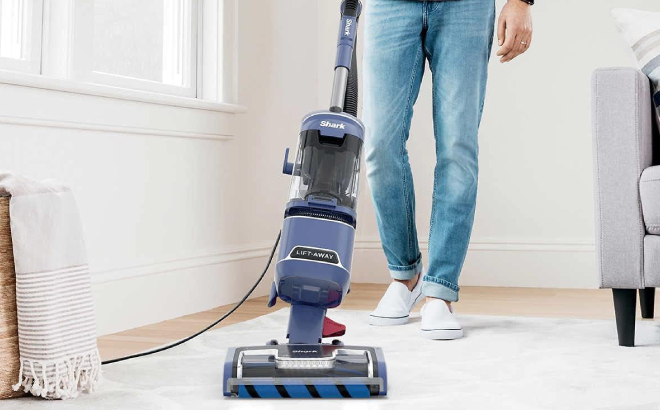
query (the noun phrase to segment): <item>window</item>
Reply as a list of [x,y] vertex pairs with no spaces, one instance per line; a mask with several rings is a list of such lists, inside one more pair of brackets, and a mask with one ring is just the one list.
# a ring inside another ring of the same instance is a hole
[[19,71],[31,73],[39,73],[40,69],[42,13],[42,1],[26,0],[0,0],[0,68],[15,71]]
[[235,0],[0,0],[0,69],[23,72],[87,83],[225,102],[235,102],[234,94]]
[[196,0],[76,0],[72,77],[80,81],[194,97],[196,96],[196,57],[197,22]]

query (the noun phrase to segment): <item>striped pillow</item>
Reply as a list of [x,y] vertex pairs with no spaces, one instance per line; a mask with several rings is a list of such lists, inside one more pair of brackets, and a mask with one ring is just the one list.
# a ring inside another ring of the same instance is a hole
[[618,27],[622,33],[626,41],[630,45],[643,73],[649,77],[654,87],[654,103],[660,119],[660,13],[631,9],[620,9],[612,9],[612,14]]

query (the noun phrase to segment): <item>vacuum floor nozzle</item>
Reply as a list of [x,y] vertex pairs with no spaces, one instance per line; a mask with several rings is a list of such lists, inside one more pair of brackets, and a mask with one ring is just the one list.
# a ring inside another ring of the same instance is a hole
[[225,372],[224,395],[229,396],[252,398],[363,398],[386,394],[385,369],[382,353],[379,348],[322,344],[285,344],[281,345],[258,346],[230,349],[225,364]]

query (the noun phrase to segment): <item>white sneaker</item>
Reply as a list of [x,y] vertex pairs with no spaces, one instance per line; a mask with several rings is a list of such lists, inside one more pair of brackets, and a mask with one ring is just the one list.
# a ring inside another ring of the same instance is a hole
[[444,301],[439,299],[432,299],[426,302],[421,311],[422,320],[421,321],[421,332],[424,337],[429,339],[444,340],[449,340],[461,338],[464,334],[460,324],[456,318],[452,309],[450,309]]
[[413,308],[422,298],[421,292],[422,280],[422,275],[420,275],[417,283],[411,292],[407,286],[399,282],[395,282],[391,283],[375,310],[370,314],[369,323],[376,326],[385,326],[402,325],[408,322],[410,313]]

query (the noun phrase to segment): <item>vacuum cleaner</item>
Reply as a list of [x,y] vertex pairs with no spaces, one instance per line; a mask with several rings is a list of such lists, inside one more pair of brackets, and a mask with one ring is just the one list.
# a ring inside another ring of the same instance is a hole
[[326,311],[339,305],[350,290],[350,273],[356,224],[358,181],[365,127],[357,117],[357,64],[355,51],[357,27],[362,5],[358,0],[344,0],[340,6],[341,18],[330,110],[309,113],[303,120],[294,163],[288,160],[289,149],[285,151],[283,173],[291,176],[290,197],[286,206],[274,281],[271,286],[268,306],[272,308],[278,298],[291,305],[287,334],[288,343],[278,343],[275,339],[262,346],[230,348],[224,364],[223,391],[225,396],[249,398],[328,398],[385,396],[387,391],[387,372],[382,350],[376,347],[360,346],[346,346],[337,339],[323,344],[323,338],[343,335],[346,328],[326,318]]

